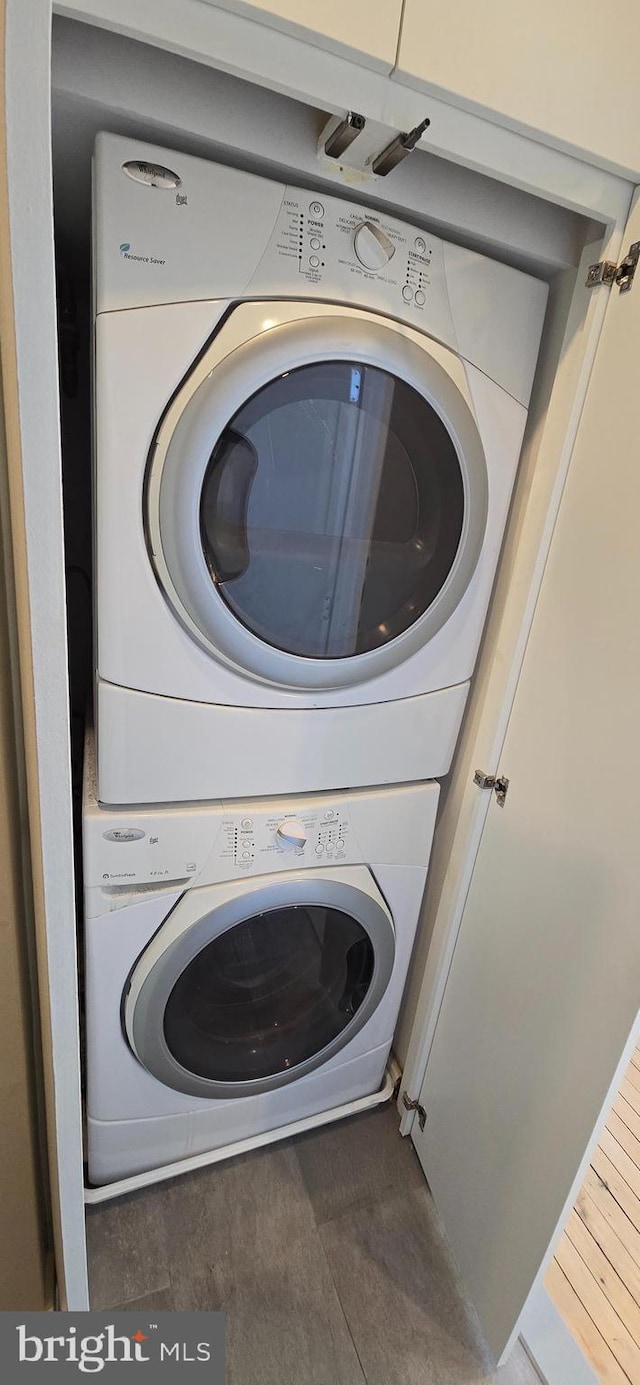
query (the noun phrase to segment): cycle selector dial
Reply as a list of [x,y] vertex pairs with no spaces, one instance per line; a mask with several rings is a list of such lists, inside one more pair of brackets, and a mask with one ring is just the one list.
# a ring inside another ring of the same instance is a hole
[[380,272],[392,258],[395,253],[395,246],[386,234],[374,222],[366,221],[358,226],[354,233],[354,248],[357,259],[369,272]]
[[293,817],[280,822],[276,830],[276,838],[278,845],[288,849],[303,849],[307,841],[307,831],[303,823]]

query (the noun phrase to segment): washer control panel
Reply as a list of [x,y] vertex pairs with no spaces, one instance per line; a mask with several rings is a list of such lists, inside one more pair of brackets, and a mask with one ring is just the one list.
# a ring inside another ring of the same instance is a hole
[[88,737],[85,761],[83,828],[85,903],[91,917],[118,908],[122,894],[143,888],[186,889],[275,873],[378,863],[425,866],[428,858],[440,787],[436,782],[287,797],[132,810],[101,808],[96,801],[91,773],[93,746]]
[[215,847],[215,855],[221,866],[233,866],[233,873],[252,874],[308,865],[327,865],[335,861],[354,863],[359,857],[345,805],[337,797],[335,801],[301,801],[290,808],[282,802],[270,804],[266,809],[254,806],[251,812],[225,812],[221,832]]

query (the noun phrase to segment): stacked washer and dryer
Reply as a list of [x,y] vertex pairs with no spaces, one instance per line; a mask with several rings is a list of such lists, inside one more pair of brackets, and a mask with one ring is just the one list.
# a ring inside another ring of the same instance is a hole
[[377,211],[111,135],[99,136],[94,163],[95,452],[95,739],[88,737],[83,808],[89,1179],[105,1184],[340,1109],[379,1090],[390,1051],[424,892],[441,778],[450,767],[484,623],[519,457],[546,304],[546,284]]

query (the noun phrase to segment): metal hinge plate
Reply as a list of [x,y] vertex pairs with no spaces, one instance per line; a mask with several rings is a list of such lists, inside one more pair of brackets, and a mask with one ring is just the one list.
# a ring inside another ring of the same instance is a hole
[[405,1091],[402,1096],[403,1105],[407,1111],[416,1111],[420,1129],[424,1130],[426,1122],[426,1111],[419,1103],[417,1099],[411,1099]]
[[610,261],[603,261],[592,264],[589,268],[586,283],[586,287],[594,287],[600,284],[610,287],[616,283],[621,293],[627,292],[631,289],[637,265],[640,258],[640,240],[631,245],[627,254],[620,265]]
[[474,774],[474,778],[473,782],[482,789],[495,790],[497,802],[500,806],[504,806],[509,785],[509,779],[504,776],[496,776],[487,774],[481,770],[476,770]]

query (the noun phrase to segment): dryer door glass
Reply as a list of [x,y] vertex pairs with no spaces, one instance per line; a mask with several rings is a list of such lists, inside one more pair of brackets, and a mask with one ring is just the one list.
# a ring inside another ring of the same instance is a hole
[[464,484],[456,446],[443,420],[426,398],[403,379],[376,366],[348,361],[323,361],[288,371],[261,388],[235,415],[211,452],[200,497],[200,535],[208,571],[224,603],[247,630],[279,651],[318,660],[343,659],[375,650],[400,636],[429,610],[449,576],[460,546],[465,516]]
[[315,904],[280,907],[251,916],[220,934],[199,951],[185,967],[169,994],[164,1013],[164,1038],[171,1056],[187,1072],[218,1083],[245,1083],[286,1073],[313,1059],[349,1027],[349,1038],[357,1026],[353,1023],[368,994],[374,972],[375,954],[371,939],[361,924],[341,909]]

